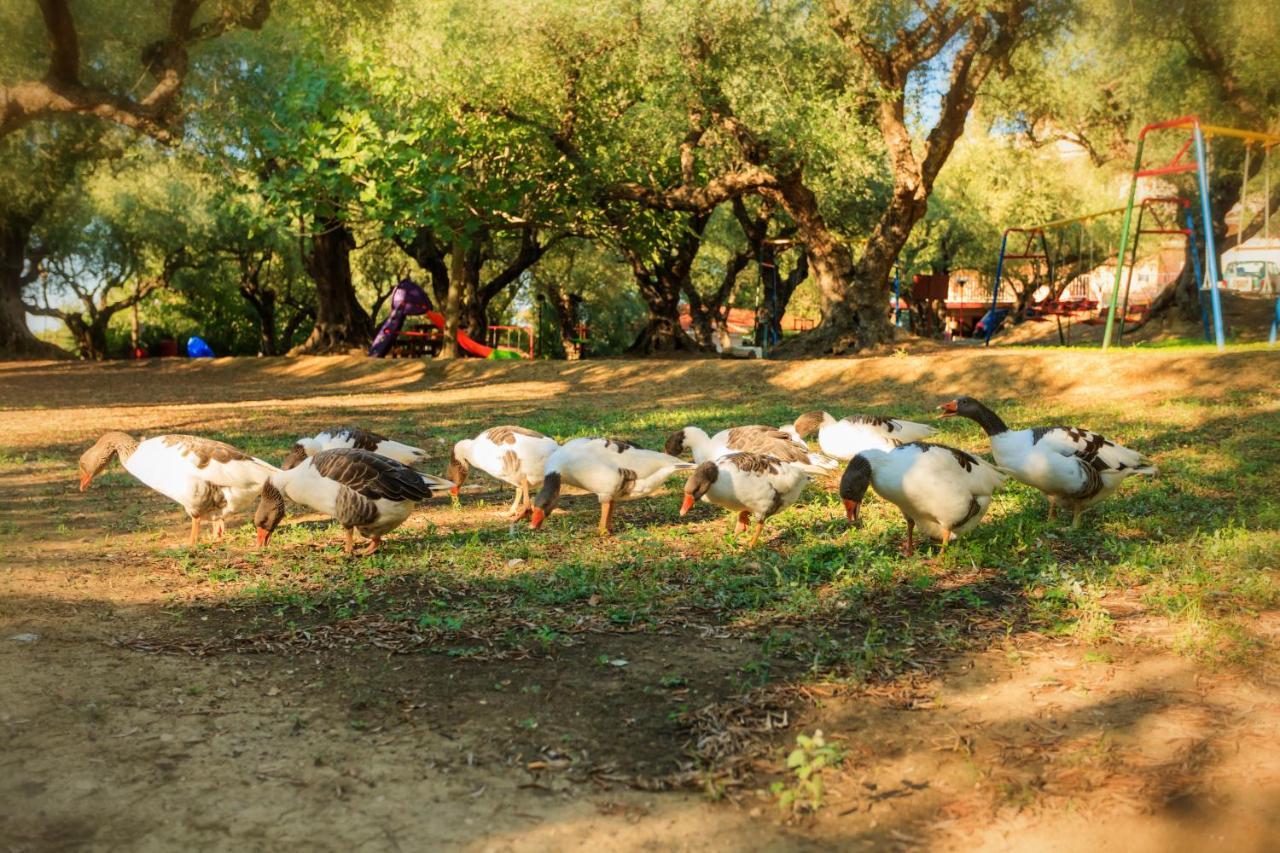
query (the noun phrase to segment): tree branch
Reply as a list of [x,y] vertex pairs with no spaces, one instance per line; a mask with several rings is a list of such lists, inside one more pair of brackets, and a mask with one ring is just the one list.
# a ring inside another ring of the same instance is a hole
[[156,82],[149,93],[139,100],[82,83],[79,76],[80,54],[75,21],[65,0],[39,0],[50,46],[50,64],[44,79],[20,81],[0,87],[0,137],[8,134],[32,121],[62,114],[92,115],[133,129],[166,144],[174,142],[182,133],[182,122],[175,106],[188,70],[188,48],[197,43],[211,39],[237,28],[259,30],[270,13],[270,0],[222,1],[210,20],[193,28],[193,19],[203,0],[172,0],[166,36],[142,49],[141,62]]

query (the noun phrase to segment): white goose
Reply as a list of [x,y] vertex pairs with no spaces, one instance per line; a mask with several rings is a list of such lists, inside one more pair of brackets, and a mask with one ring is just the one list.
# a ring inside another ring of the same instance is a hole
[[417,472],[405,465],[369,451],[352,449],[334,449],[318,452],[290,470],[273,473],[262,486],[255,518],[259,548],[265,547],[285,515],[285,498],[336,519],[345,530],[345,553],[351,554],[354,548],[353,531],[357,530],[371,541],[363,555],[375,553],[384,535],[407,520],[416,503],[431,497],[434,489],[443,490],[453,484],[445,480]]
[[429,456],[426,450],[390,439],[378,433],[358,427],[343,426],[320,432],[314,437],[297,439],[281,466],[284,471],[296,466],[304,459],[325,450],[336,449],[357,449],[369,451],[409,466],[420,463]]
[[868,415],[851,415],[839,420],[823,410],[801,414],[791,426],[790,433],[803,440],[816,430],[818,443],[824,454],[842,461],[847,461],[866,449],[892,450],[896,446],[926,439],[937,431],[934,427],[906,420]]
[[941,541],[943,552],[951,539],[976,527],[989,507],[993,492],[1008,478],[1006,472],[967,452],[942,445],[916,442],[885,451],[874,449],[861,452],[850,461],[840,483],[840,493],[850,522],[857,522],[861,505],[869,484],[883,498],[899,507],[907,521],[907,536],[904,552],[909,556],[914,550],[914,532],[917,525],[925,535]]
[[739,451],[772,456],[784,461],[811,465],[822,469],[833,470],[839,466],[839,462],[821,453],[812,452],[803,440],[780,429],[762,425],[749,425],[722,430],[711,437],[699,427],[688,426],[672,433],[666,441],[664,450],[668,455],[679,457],[688,449],[695,463],[700,464],[717,458],[726,453]]
[[601,536],[608,534],[614,502],[638,499],[651,494],[676,472],[692,470],[696,466],[664,453],[642,449],[623,441],[598,438],[580,438],[567,442],[553,453],[546,462],[543,484],[533,501],[531,525],[536,530],[557,505],[563,485],[568,485],[596,495],[601,505],[601,513],[598,530]]
[[201,521],[211,521],[216,538],[224,535],[226,519],[250,506],[268,476],[278,469],[227,444],[190,435],[165,435],[139,441],[124,433],[112,431],[105,434],[81,456],[79,462],[80,490],[84,491],[93,479],[107,467],[113,456],[118,456],[124,468],[142,483],[180,504],[192,518],[188,546],[197,544]]
[[446,477],[455,484],[450,493],[456,496],[460,486],[466,482],[471,466],[477,467],[493,477],[516,487],[515,499],[509,510],[509,517],[518,520],[531,510],[531,490],[541,488],[546,460],[559,448],[559,443],[554,439],[520,426],[498,426],[483,431],[473,439],[463,439],[454,445]]
[[787,462],[770,455],[741,451],[726,453],[699,465],[687,481],[680,515],[684,517],[698,499],[737,513],[735,534],[746,530],[752,518],[758,525],[747,547],[754,549],[762,532],[765,520],[793,504],[799,497],[808,483],[810,474],[826,473],[824,468],[807,464]]
[[1156,475],[1158,468],[1140,453],[1111,441],[1092,431],[1070,427],[1039,427],[1013,431],[990,409],[971,397],[962,396],[940,406],[942,417],[962,416],[976,421],[990,437],[992,454],[997,464],[1009,470],[1014,478],[1045,493],[1050,502],[1050,518],[1059,504],[1073,514],[1073,528],[1078,527],[1083,511],[1114,493],[1125,479],[1132,475]]

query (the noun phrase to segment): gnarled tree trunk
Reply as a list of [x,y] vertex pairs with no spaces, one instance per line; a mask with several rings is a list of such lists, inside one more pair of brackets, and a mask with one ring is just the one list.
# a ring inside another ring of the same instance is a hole
[[26,323],[26,311],[22,298],[23,290],[36,274],[35,264],[28,265],[27,254],[31,230],[31,226],[24,221],[0,221],[0,357],[13,358],[65,358],[69,354],[54,345],[40,340],[31,333]]
[[648,310],[645,326],[628,349],[628,354],[649,355],[682,351],[693,352],[702,350],[701,346],[681,329],[679,307],[681,293],[693,287],[690,278],[693,264],[701,245],[703,233],[715,207],[710,210],[689,214],[680,237],[672,244],[665,247],[657,261],[642,257],[640,250],[624,244],[623,252],[631,266],[639,290]]
[[357,299],[352,280],[350,254],[355,246],[354,238],[346,224],[335,218],[325,218],[315,222],[317,231],[306,240],[303,251],[304,265],[316,286],[316,308],[315,323],[310,335],[304,343],[294,349],[290,354],[342,353],[366,347],[372,335],[371,320]]

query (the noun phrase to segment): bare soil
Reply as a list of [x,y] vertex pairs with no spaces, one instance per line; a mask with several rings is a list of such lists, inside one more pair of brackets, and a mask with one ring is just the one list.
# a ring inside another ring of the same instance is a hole
[[[422,440],[462,423],[511,421],[545,406],[644,408],[779,398],[803,410],[807,395],[844,400],[849,405],[931,404],[962,392],[1002,398],[1042,394],[1067,403],[1107,395],[1113,406],[1139,412],[1185,396],[1220,402],[1275,392],[1273,353],[1138,353],[1117,360],[1096,353],[958,352],[933,355],[786,363],[608,361],[556,364],[380,362],[356,358],[257,359],[93,365],[0,363],[0,452],[25,461],[0,475],[0,850],[416,850],[726,850],[973,849],[1166,851],[1280,849],[1280,614],[1259,613],[1251,626],[1259,651],[1246,667],[1204,664],[1175,652],[1171,626],[1126,597],[1103,602],[1117,628],[1101,646],[1045,636],[1014,622],[976,627],[966,651],[924,660],[916,676],[809,688],[780,671],[777,690],[746,692],[740,672],[760,651],[748,634],[688,620],[653,632],[588,617],[570,644],[517,654],[477,640],[426,641],[368,615],[288,629],[242,600],[226,601],[208,583],[207,563],[233,568],[245,557],[232,546],[212,546],[189,558],[179,547],[186,527],[172,505],[121,476],[81,495],[73,479],[77,454],[104,429],[296,435],[347,420]],[[828,803],[818,814],[785,821],[765,789],[796,732],[818,729],[844,746],[850,757],[828,780]],[[688,760],[708,731],[757,744],[740,754],[755,767],[743,784],[699,789]],[[492,518],[492,509],[458,512],[442,504],[420,512],[410,523],[459,530]]]

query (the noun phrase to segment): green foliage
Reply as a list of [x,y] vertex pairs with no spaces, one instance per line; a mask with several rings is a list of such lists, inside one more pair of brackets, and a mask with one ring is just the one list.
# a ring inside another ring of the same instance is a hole
[[787,813],[816,812],[824,805],[824,790],[823,773],[829,768],[838,766],[843,762],[844,752],[838,745],[826,743],[822,730],[818,730],[811,736],[800,734],[796,738],[796,747],[786,757],[785,768],[794,778],[790,781],[777,781],[772,784],[770,790],[776,798],[780,810]]

